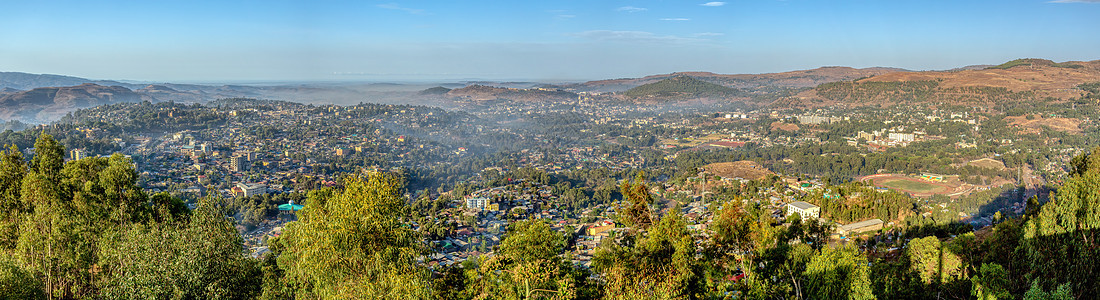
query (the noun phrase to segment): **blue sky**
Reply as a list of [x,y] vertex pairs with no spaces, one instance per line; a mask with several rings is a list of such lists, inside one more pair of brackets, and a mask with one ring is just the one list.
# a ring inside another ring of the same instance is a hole
[[719,73],[766,73],[830,66],[874,67],[885,66],[921,70],[951,68],[974,64],[995,64],[1016,58],[1035,57],[1056,60],[1100,60],[1100,0],[1080,1],[921,1],[879,0],[871,1],[729,0],[721,2],[699,1],[138,1],[0,1],[0,70],[70,75],[90,78],[186,82],[303,80],[350,81],[486,79],[503,80],[578,80],[631,77],[679,71],[709,71]]

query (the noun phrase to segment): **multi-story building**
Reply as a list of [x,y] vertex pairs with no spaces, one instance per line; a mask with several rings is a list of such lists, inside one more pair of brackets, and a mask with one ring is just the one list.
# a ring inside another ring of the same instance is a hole
[[267,190],[266,186],[261,184],[255,184],[239,183],[231,190],[238,196],[247,197],[257,195],[266,194]]
[[71,159],[74,160],[79,160],[87,157],[88,155],[86,150],[82,149],[74,149],[70,151]]
[[466,207],[474,209],[486,209],[489,205],[489,198],[481,197],[471,197],[466,199]]
[[244,172],[247,168],[248,165],[246,161],[244,156],[234,156],[230,158],[230,169],[234,172]]
[[803,220],[812,218],[814,219],[818,218],[820,213],[820,209],[818,206],[802,201],[798,201],[787,204],[787,216],[798,214]]

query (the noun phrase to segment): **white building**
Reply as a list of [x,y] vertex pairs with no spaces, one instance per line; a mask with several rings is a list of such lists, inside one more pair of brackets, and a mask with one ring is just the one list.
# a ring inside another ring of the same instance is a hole
[[488,207],[489,203],[489,198],[481,197],[471,197],[466,199],[466,207],[474,209],[484,209]]
[[266,194],[267,190],[266,186],[261,184],[256,184],[238,183],[234,189],[235,192],[239,191],[239,195],[245,197],[249,197],[249,196]]
[[915,141],[916,134],[912,133],[889,133],[888,138],[893,141],[900,142],[911,142]]
[[798,201],[787,204],[787,216],[798,214],[803,220],[811,218],[815,219],[819,217],[820,209],[819,207],[804,201]]

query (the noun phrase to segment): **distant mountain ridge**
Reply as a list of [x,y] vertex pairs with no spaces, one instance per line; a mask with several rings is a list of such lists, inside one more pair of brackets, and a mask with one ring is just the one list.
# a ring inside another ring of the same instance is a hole
[[680,72],[647,76],[640,78],[630,78],[590,81],[582,83],[550,86],[580,92],[615,92],[624,91],[642,85],[680,76],[686,76],[727,87],[748,90],[783,88],[804,88],[813,87],[823,83],[849,80],[907,70],[896,68],[884,68],[880,67],[859,69],[847,67],[823,67],[815,69],[761,74],[719,74],[708,72]]
[[499,101],[529,102],[578,100],[583,93],[614,93],[590,98],[599,100],[659,103],[688,100],[700,100],[700,104],[716,101],[751,101],[751,105],[765,105],[776,108],[890,106],[898,104],[935,103],[951,105],[986,106],[1003,101],[1062,101],[1086,94],[1078,85],[1100,82],[1100,61],[1075,61],[1059,63],[1043,59],[1018,59],[998,65],[974,65],[941,71],[911,71],[895,68],[870,68],[830,67],[766,74],[719,74],[708,72],[680,72],[633,78],[614,79],[565,84],[540,84],[532,82],[476,82],[421,84],[359,83],[315,83],[269,85],[211,85],[166,83],[140,84],[59,75],[0,72],[0,121],[13,120],[35,123],[54,121],[69,111],[88,106],[127,101],[154,101],[203,102],[226,98],[251,98],[347,105],[364,102],[399,103],[463,107],[467,103],[478,105]]
[[21,90],[30,90],[35,88],[44,87],[77,86],[86,83],[93,83],[105,86],[121,86],[133,89],[135,85],[109,80],[95,80],[70,76],[46,74],[33,74],[17,72],[0,72],[0,89],[5,88],[11,88]]

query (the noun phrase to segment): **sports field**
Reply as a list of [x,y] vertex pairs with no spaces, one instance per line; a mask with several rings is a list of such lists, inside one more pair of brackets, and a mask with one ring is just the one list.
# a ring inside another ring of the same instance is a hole
[[955,193],[959,186],[957,180],[949,178],[948,182],[932,182],[908,176],[896,174],[877,174],[875,175],[867,176],[860,179],[862,181],[867,182],[876,186],[883,187],[910,194],[914,196],[922,197],[926,197],[938,194],[948,194]]

